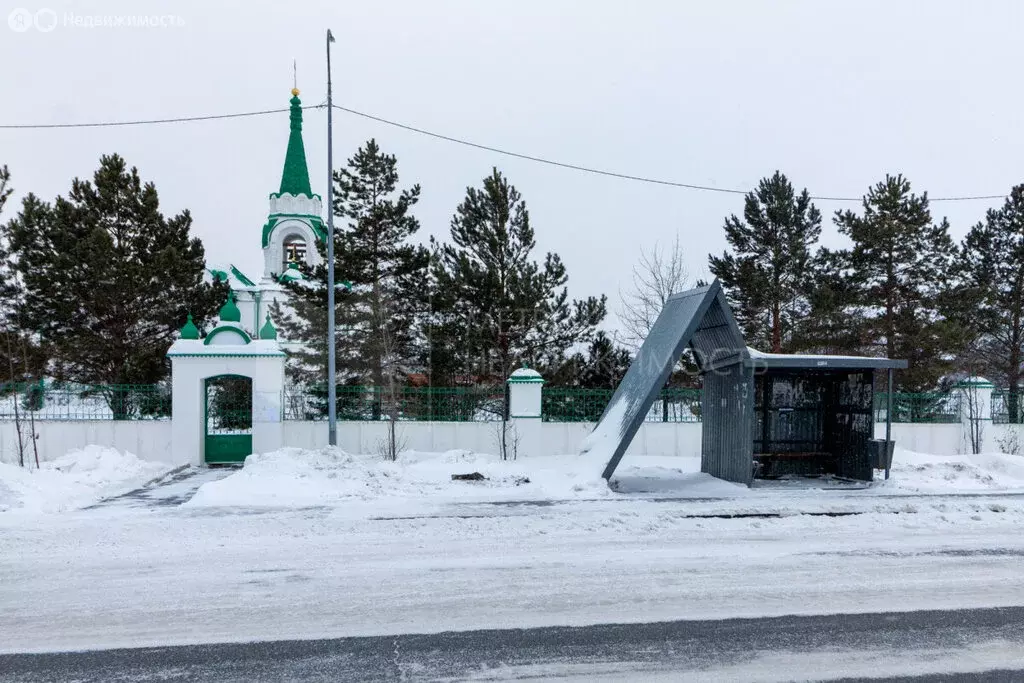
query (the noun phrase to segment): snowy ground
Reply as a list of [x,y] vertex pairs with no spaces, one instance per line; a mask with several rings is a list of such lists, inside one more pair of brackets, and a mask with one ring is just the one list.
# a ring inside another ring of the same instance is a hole
[[[1024,459],[997,455],[942,458],[898,452],[892,480],[864,488],[838,482],[786,483],[746,489],[699,475],[695,459],[626,457],[620,467],[619,492],[611,492],[569,457],[503,463],[466,453],[408,454],[398,464],[333,452],[288,451],[252,459],[242,471],[201,471],[201,481],[183,480],[85,509],[58,514],[0,513],[0,651],[9,652],[409,633],[670,620],[1012,606],[1024,604]],[[453,482],[450,475],[475,472],[489,478],[479,482]]]
[[9,512],[26,514],[62,512],[86,507],[106,498],[130,491],[169,473],[173,469],[173,465],[144,461],[129,453],[122,453],[114,449],[88,445],[85,449],[72,451],[57,460],[42,463],[39,469],[0,463],[0,513]]

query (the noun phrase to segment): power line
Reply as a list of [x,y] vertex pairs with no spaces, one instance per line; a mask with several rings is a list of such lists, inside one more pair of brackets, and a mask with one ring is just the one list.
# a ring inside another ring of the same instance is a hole
[[[603,176],[629,180],[645,183],[711,192],[746,195],[750,190],[726,188],[685,183],[623,173],[573,164],[506,150],[430,131],[338,105],[333,105],[335,108],[350,114],[402,129],[449,142],[512,157],[567,169]],[[949,197],[929,197],[930,202],[950,202],[980,200],[1003,199],[1006,195],[996,195],[957,196]],[[811,199],[822,201],[847,202],[862,202],[862,197],[812,196]]]
[[[601,176],[657,185],[724,194],[745,195],[749,190],[686,183],[595,168],[507,150],[427,130],[335,104],[334,108],[349,114],[440,140],[502,155],[547,165]],[[224,114],[142,120],[90,122],[85,123],[29,124],[0,124],[0,130],[24,130],[116,127],[223,120],[286,113],[290,109],[278,108],[263,110]],[[941,197],[929,197],[930,202],[952,202],[1003,199],[1005,194],[992,195],[972,195]],[[820,201],[845,202],[861,202],[863,197],[822,196],[812,195],[812,199]],[[325,108],[325,104],[303,106],[304,111]]]
[[[17,130],[36,129],[59,129],[82,128],[114,127],[159,124],[203,121],[241,118],[290,112],[287,108],[224,114],[144,120],[112,121],[81,123],[33,124],[0,124],[0,129],[13,129]],[[304,109],[317,109],[326,106],[322,104],[302,107]]]

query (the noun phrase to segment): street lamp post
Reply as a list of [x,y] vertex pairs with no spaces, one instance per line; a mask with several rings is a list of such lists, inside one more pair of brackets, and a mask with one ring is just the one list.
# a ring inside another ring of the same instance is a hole
[[328,371],[328,441],[331,446],[337,446],[336,401],[336,360],[335,337],[335,267],[334,244],[333,199],[332,95],[331,76],[330,45],[336,41],[328,28],[326,40],[327,74],[327,159],[328,171],[327,194],[327,258],[328,262],[327,269],[328,308],[327,315]]

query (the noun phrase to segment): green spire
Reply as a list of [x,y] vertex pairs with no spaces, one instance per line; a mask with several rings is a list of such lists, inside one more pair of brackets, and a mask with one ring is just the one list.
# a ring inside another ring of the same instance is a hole
[[219,312],[219,317],[222,322],[240,322],[241,314],[235,303],[235,296],[233,292],[229,292],[228,299]]
[[292,92],[290,115],[290,134],[279,193],[312,196],[307,164],[302,136],[302,113],[301,102],[298,96],[299,91],[296,87]]
[[180,330],[180,339],[199,340],[199,331],[193,321],[191,314],[189,313],[185,324]]
[[277,336],[277,330],[272,324],[269,313],[266,317],[266,322],[259,332],[259,339],[264,340],[276,340]]

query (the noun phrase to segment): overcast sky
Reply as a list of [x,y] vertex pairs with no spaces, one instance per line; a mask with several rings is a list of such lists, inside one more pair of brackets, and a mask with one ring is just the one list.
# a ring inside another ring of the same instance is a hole
[[[1024,179],[1023,4],[991,1],[589,2],[448,0],[393,2],[69,2],[17,0],[2,11],[53,9],[58,21],[52,32],[15,31],[0,24],[0,123],[92,122],[238,112],[288,106],[294,57],[305,105],[325,100],[324,31],[333,29],[335,100],[342,105],[430,130],[514,151],[627,173],[718,187],[748,189],[778,168],[816,195],[858,196],[887,173],[902,172],[932,196],[1002,194]],[[641,249],[681,237],[693,276],[706,276],[707,254],[724,250],[723,218],[742,209],[742,196],[647,185],[555,168],[458,146],[338,112],[335,118],[335,160],[338,165],[370,136],[398,158],[402,184],[420,183],[422,236],[446,237],[454,207],[497,164],[527,200],[540,252],[556,251],[567,263],[572,296],[607,293],[614,311]],[[260,239],[269,193],[278,189],[288,133],[287,114],[224,121],[102,129],[25,131],[0,130],[0,161],[11,168],[16,200],[29,189],[48,199],[68,191],[73,176],[90,177],[101,154],[118,152],[157,185],[165,214],[189,208],[211,263],[230,261],[257,277],[263,272]],[[326,192],[326,115],[320,110],[306,113],[305,141],[314,192]],[[163,28],[75,26],[68,13],[84,17],[138,17],[143,6],[147,15],[174,15],[182,25]],[[947,214],[957,239],[998,200],[933,204],[935,219]],[[850,206],[822,200],[825,244],[842,244],[830,219],[833,210]]]

